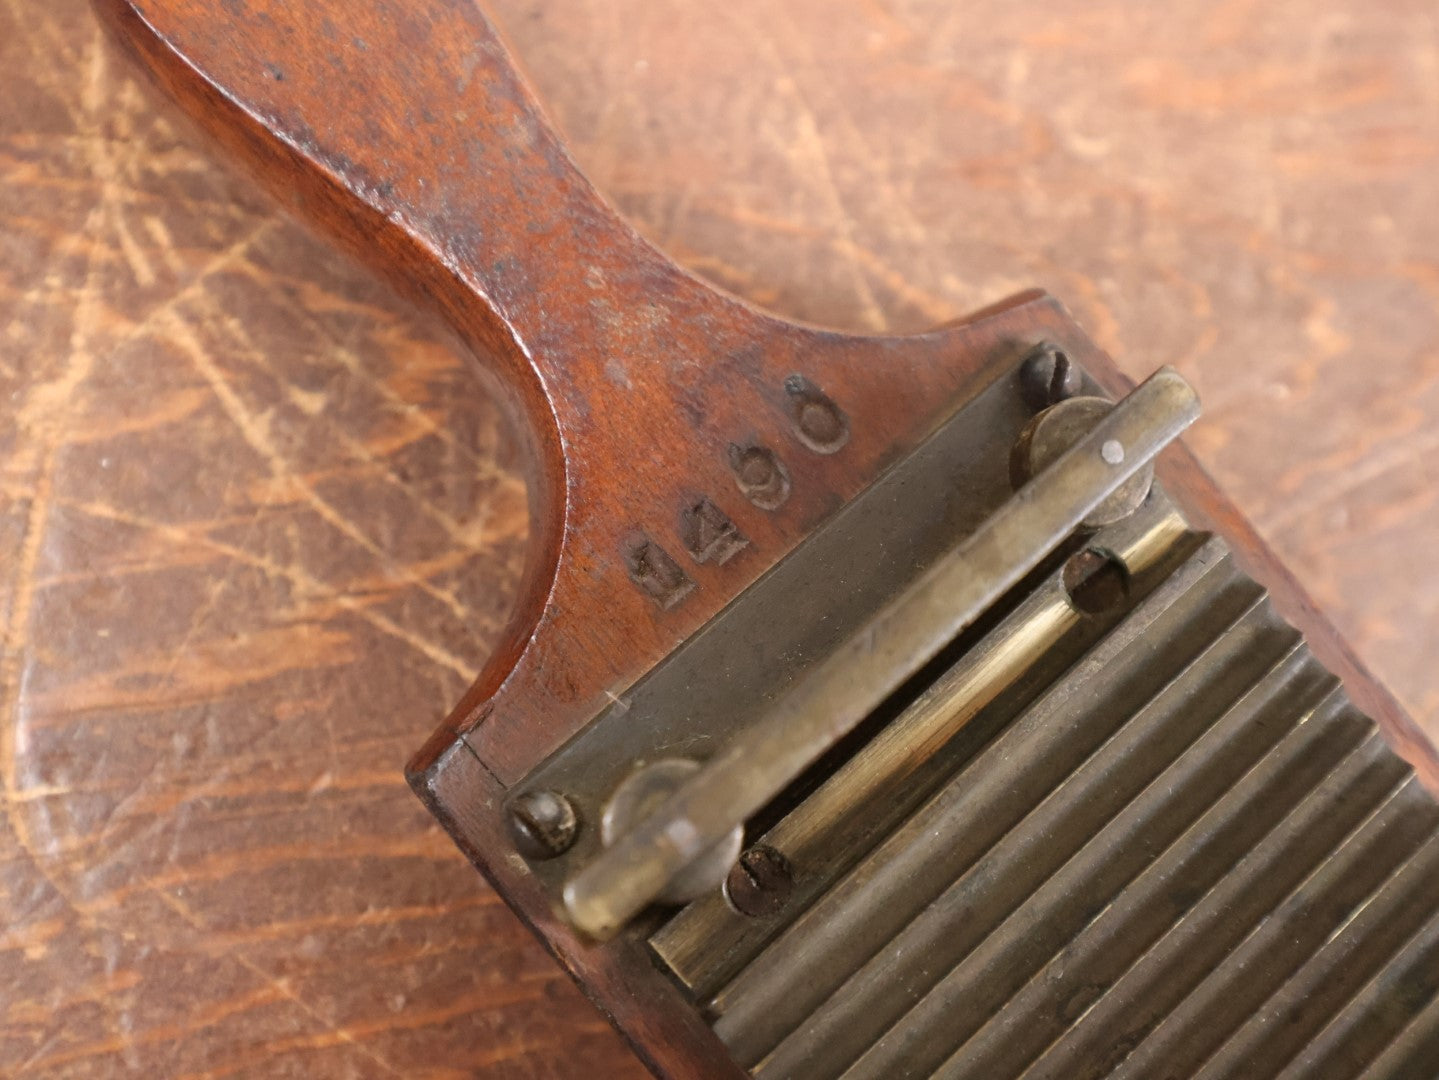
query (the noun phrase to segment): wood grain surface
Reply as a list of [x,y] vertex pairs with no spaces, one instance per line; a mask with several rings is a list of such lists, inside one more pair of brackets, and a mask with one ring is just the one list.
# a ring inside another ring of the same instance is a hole
[[[634,1076],[639,1067],[407,793],[399,769],[481,667],[510,606],[526,540],[525,495],[493,403],[435,334],[360,270],[284,218],[137,89],[78,0],[0,0],[0,376],[8,408],[0,419],[0,612],[5,630],[0,731],[0,1076]],[[1422,724],[1439,734],[1439,684],[1430,649],[1438,628],[1439,472],[1439,17],[1425,0],[1249,3],[888,3],[496,2],[489,6],[589,176],[653,239],[723,287],[797,318],[860,330],[922,328],[1037,284],[1058,294],[1132,375],[1174,361],[1201,389],[1209,411],[1190,443]]]

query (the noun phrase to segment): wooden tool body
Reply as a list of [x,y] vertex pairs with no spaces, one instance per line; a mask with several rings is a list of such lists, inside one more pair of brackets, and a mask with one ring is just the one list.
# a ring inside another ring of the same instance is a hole
[[[683,271],[628,227],[582,178],[545,121],[487,21],[469,0],[382,0],[343,13],[321,0],[241,0],[216,6],[192,0],[96,0],[102,16],[165,92],[278,195],[448,325],[510,407],[529,454],[532,521],[528,569],[510,628],[471,690],[412,763],[413,784],[463,848],[582,981],[657,1071],[674,1076],[739,1074],[709,1027],[639,947],[594,949],[557,915],[552,896],[514,853],[501,808],[510,790],[718,615],[980,391],[993,370],[1051,342],[1118,397],[1124,380],[1053,299],[1029,292],[924,334],[868,338],[798,325],[759,311]],[[1367,676],[1290,577],[1181,447],[1160,462],[1160,479],[1196,526],[1220,532],[1361,705],[1432,784],[1433,753],[1388,695]]]

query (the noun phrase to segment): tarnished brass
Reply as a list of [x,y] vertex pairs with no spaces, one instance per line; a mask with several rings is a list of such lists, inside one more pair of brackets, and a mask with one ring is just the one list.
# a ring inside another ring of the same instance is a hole
[[577,871],[563,887],[563,907],[572,925],[595,940],[606,940],[658,897],[677,874],[755,814],[1028,573],[1095,510],[1198,417],[1198,402],[1191,387],[1173,369],[1160,369],[1072,447],[1040,473],[958,547],[929,570],[777,702],[770,714],[721,756],[707,764],[656,811]]
[[[601,840],[606,847],[612,846],[651,814],[699,771],[700,765],[691,759],[666,758],[639,766],[617,789],[606,806],[601,821]],[[743,827],[737,824],[713,846],[691,862],[668,882],[663,891],[655,898],[657,902],[670,905],[686,903],[707,892],[715,892],[739,856],[743,841]]]
[[[1092,397],[1095,388],[1044,350],[1016,351],[1015,370],[985,387],[807,542],[517,786],[505,805],[523,819],[562,795],[580,827],[526,857],[529,870],[558,906],[563,887],[606,859],[605,812],[652,761],[691,759],[681,778],[762,781],[722,808],[719,781],[699,809],[732,826],[697,888],[655,897],[604,949],[648,950],[743,1069],[764,1080],[883,1080],[906,1075],[1073,1080],[1189,1073],[1212,1080],[1252,1075],[1325,1080],[1360,1040],[1373,1060],[1418,1060],[1439,1029],[1439,920],[1431,912],[1439,877],[1439,811],[1221,541],[1184,521],[1112,422],[1126,411]],[[965,630],[982,589],[957,570],[1017,503],[1045,496],[1045,463],[1078,454],[1092,470],[1138,473],[1140,481],[1098,513],[1075,502],[1036,560],[1027,540],[989,555],[1033,570],[991,580],[993,607]],[[679,788],[666,809],[652,791],[625,815],[640,828],[690,828],[689,844],[704,841]],[[933,614],[914,595],[953,609],[928,644],[895,647],[894,635]],[[794,722],[823,754],[766,774]],[[806,726],[823,708],[836,712],[829,725]]]
[[[1026,483],[1072,447],[1116,407],[1103,397],[1079,396],[1066,399],[1044,410],[1027,426],[1014,450],[1011,461],[1011,471],[1016,486]],[[1137,509],[1148,495],[1154,482],[1153,464],[1146,464],[1090,513],[1084,523],[1087,527],[1100,528],[1122,520]],[[1123,448],[1113,444],[1101,448],[1101,454],[1118,455],[1116,461],[1123,461]]]
[[[875,483],[842,508],[814,535],[641,681],[617,690],[611,701],[581,733],[534,769],[506,798],[506,810],[523,812],[533,796],[560,792],[572,805],[581,824],[571,843],[556,857],[525,856],[529,870],[558,904],[560,890],[574,868],[590,861],[602,848],[598,823],[609,800],[638,764],[668,758],[711,760],[767,715],[776,698],[836,649],[844,639],[976,529],[1014,493],[1008,472],[1010,447],[1034,414],[1022,395],[1019,371],[1023,348],[1016,346],[1013,366],[974,390],[914,451],[902,457]],[[1104,628],[1097,618],[1067,640],[1076,650]]]
[[[1087,618],[1071,603],[1062,568],[1047,577],[1033,593],[825,783],[758,840],[802,872],[788,906],[803,907],[830,884],[880,836],[904,818],[952,763],[945,754],[958,732],[1035,667]],[[700,993],[713,989],[765,943],[783,919],[783,908],[762,920],[737,911],[716,893],[700,897],[650,938],[656,952],[683,981]],[[1130,519],[1095,535],[1088,543],[1118,558],[1131,579],[1142,580],[1155,565],[1167,563],[1174,551],[1192,545],[1195,540],[1167,500],[1158,495]]]

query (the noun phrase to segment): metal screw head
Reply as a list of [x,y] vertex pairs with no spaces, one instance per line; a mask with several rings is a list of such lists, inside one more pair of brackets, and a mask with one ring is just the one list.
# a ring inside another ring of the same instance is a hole
[[793,872],[790,863],[779,851],[764,845],[757,845],[742,854],[726,878],[724,889],[726,897],[734,908],[742,914],[751,917],[768,917],[780,913],[788,902],[793,890]]
[[578,832],[579,818],[572,804],[565,796],[553,791],[541,790],[521,793],[511,800],[508,809],[508,822],[511,835],[520,853],[531,859],[549,859],[562,854],[572,846]]
[[1024,399],[1031,409],[1038,411],[1080,394],[1083,389],[1083,377],[1079,368],[1061,348],[1047,342],[1038,346],[1027,355],[1020,368],[1020,383]]
[[1078,612],[1088,615],[1101,615],[1114,610],[1127,602],[1130,589],[1129,571],[1122,560],[1107,551],[1092,548],[1081,551],[1068,560],[1062,570],[1062,581],[1072,607]]

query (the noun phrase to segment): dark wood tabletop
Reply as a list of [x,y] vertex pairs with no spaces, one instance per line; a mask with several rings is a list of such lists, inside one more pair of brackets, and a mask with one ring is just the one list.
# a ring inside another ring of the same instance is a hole
[[[104,42],[83,0],[0,0],[0,693],[0,1075],[7,1077],[638,1077],[630,1053],[466,863],[404,785],[400,770],[483,664],[512,602],[527,540],[526,495],[498,409],[441,335],[363,271],[275,209],[138,86]],[[1201,389],[1207,414],[1187,441],[1423,727],[1439,738],[1439,181],[1439,23],[1430,0],[1177,0],[1169,4],[897,0],[493,2],[487,4],[584,169],[650,238],[723,288],[796,318],[858,330],[919,329],[1036,285],[1051,289],[1132,376],[1172,362]]]

